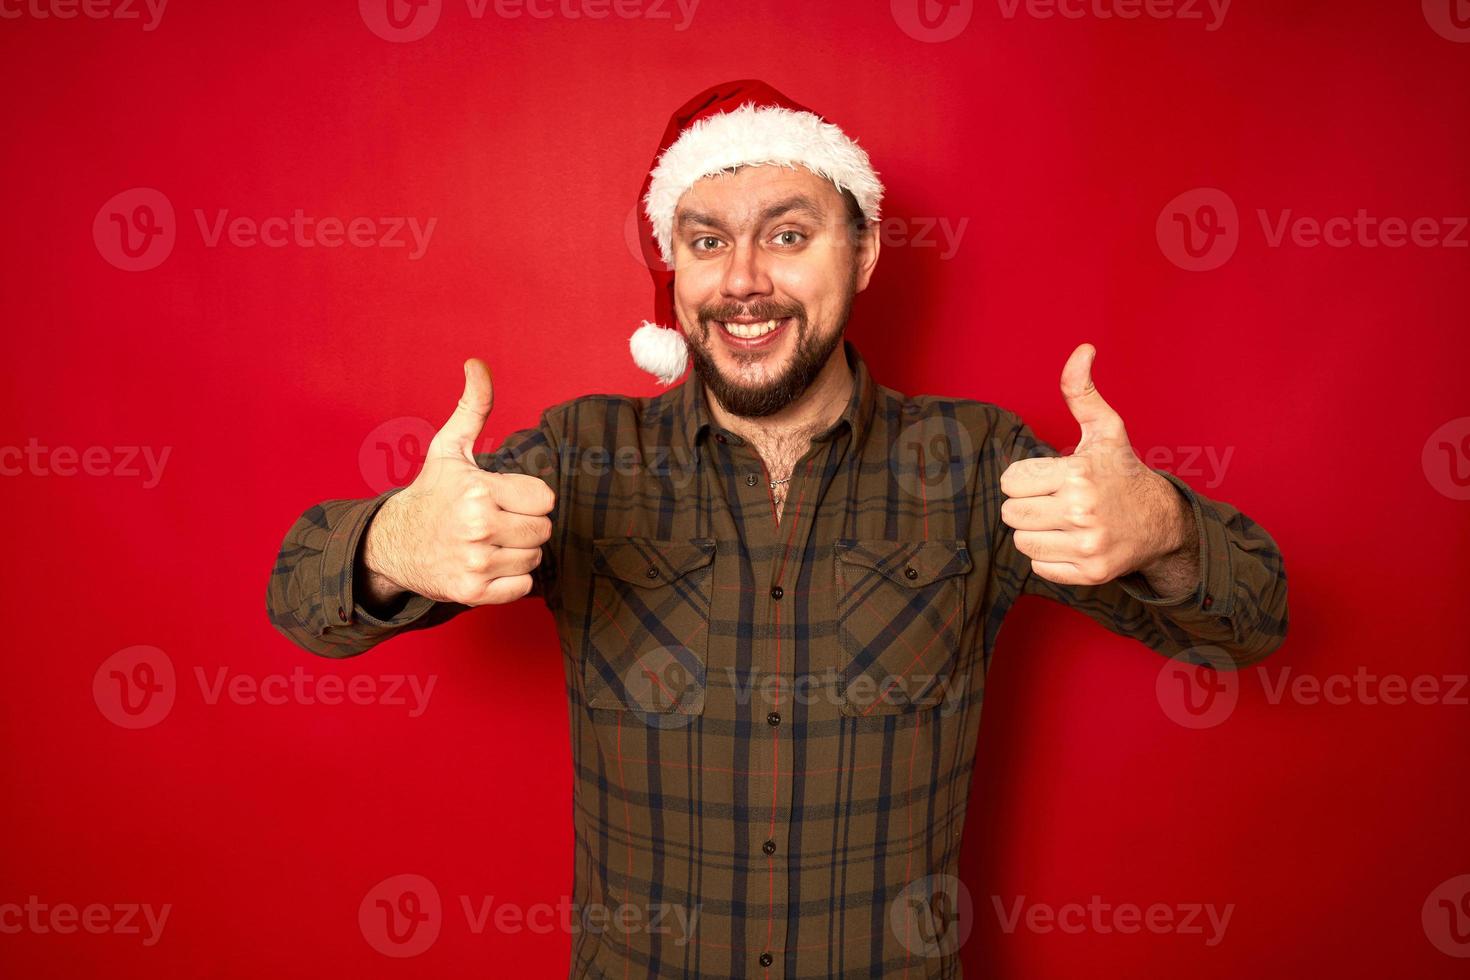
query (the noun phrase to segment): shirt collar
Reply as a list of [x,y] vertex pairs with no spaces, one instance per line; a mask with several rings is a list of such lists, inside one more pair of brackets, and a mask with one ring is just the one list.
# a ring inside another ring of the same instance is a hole
[[[712,417],[705,397],[705,387],[697,372],[692,371],[674,394],[674,434],[681,444],[692,450],[708,432],[733,445],[742,445],[746,441],[734,432],[722,427]],[[811,438],[814,443],[828,441],[835,437],[845,424],[852,430],[852,445],[859,445],[871,421],[876,398],[875,388],[866,364],[851,341],[844,337],[842,345],[853,380],[853,388],[847,404],[838,419],[820,433]]]

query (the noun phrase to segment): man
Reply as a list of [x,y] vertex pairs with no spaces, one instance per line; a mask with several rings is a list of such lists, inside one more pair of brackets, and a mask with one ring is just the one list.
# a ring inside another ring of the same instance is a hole
[[322,656],[352,656],[395,634],[440,623],[470,607],[542,595],[561,635],[575,755],[576,907],[678,909],[657,928],[578,929],[572,976],[703,977],[958,976],[952,890],[987,670],[1003,615],[1022,594],[1045,594],[1164,654],[1227,669],[1256,661],[1280,645],[1287,627],[1285,574],[1275,542],[1246,516],[1136,459],[1121,420],[1091,383],[1092,346],[1080,345],[1062,369],[1062,391],[1083,433],[1075,453],[1061,457],[1012,414],[984,401],[904,395],[877,384],[843,331],[854,296],[868,285],[878,260],[881,186],[863,151],[838,129],[759,82],[740,81],[702,92],[675,115],[644,189],[644,230],[671,268],[653,268],[659,323],[644,323],[631,342],[636,361],[670,383],[694,360],[686,382],[651,398],[591,394],[547,409],[537,427],[513,433],[493,455],[473,452],[494,397],[485,365],[468,360],[463,395],[410,487],[364,501],[329,501],[309,510],[288,533],[268,591],[272,621],[293,641]]

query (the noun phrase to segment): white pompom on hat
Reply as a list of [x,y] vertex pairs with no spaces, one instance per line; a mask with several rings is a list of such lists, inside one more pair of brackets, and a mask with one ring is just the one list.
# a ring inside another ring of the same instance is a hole
[[655,286],[654,322],[645,321],[630,337],[630,349],[635,362],[667,386],[684,374],[688,360],[687,343],[679,331],[674,309],[672,227],[678,201],[699,179],[746,165],[802,166],[853,194],[868,221],[878,222],[884,189],[864,150],[837,127],[759,80],[742,80],[717,85],[695,96],[673,115],[661,141],[654,165],[640,190],[639,237]]

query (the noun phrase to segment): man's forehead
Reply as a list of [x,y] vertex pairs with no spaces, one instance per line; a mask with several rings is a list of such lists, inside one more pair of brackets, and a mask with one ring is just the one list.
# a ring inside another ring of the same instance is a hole
[[775,165],[750,166],[701,178],[679,199],[675,214],[675,224],[708,223],[742,225],[768,218],[786,210],[804,211],[817,220],[825,218],[835,209],[841,209],[842,201],[834,185],[803,167],[794,168]]

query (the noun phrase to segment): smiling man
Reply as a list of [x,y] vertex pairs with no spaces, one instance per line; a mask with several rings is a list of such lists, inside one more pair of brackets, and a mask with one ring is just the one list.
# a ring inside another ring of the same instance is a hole
[[737,81],[702,92],[674,114],[642,193],[644,236],[664,261],[652,264],[656,317],[632,335],[633,358],[667,385],[694,368],[684,382],[656,396],[587,395],[557,405],[487,455],[473,451],[494,399],[486,365],[468,360],[463,395],[411,485],[368,500],[330,500],[308,510],[288,532],[268,587],[272,623],[304,649],[330,657],[353,656],[396,634],[440,624],[470,607],[541,595],[560,631],[572,729],[576,857],[572,977],[957,977],[967,922],[957,904],[957,863],[987,672],[1002,618],[1022,594],[1043,594],[1168,656],[1227,670],[1259,660],[1280,645],[1287,629],[1286,576],[1275,541],[1242,513],[1139,461],[1120,418],[1091,382],[1093,347],[1080,344],[1061,370],[1061,389],[1081,432],[1068,456],[1040,441],[1016,415],[984,401],[903,394],[877,383],[844,331],[851,307],[878,265],[881,186],[865,152],[839,129],[758,81]]

